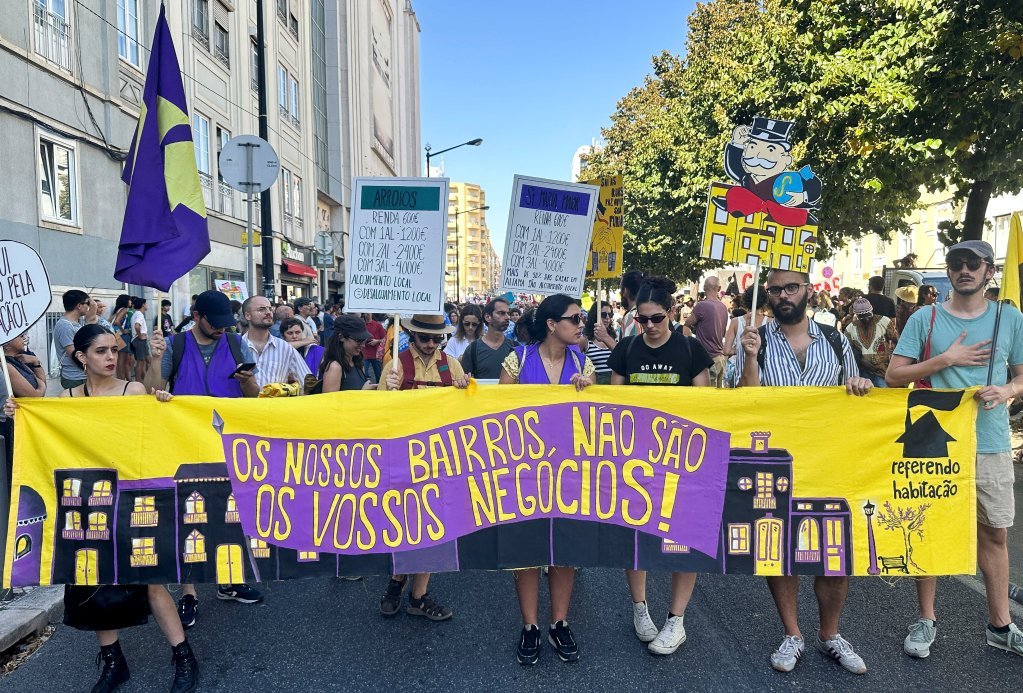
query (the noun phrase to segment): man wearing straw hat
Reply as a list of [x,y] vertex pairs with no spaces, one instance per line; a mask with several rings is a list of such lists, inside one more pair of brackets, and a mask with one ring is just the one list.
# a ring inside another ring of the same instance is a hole
[[[378,386],[380,390],[406,390],[450,386],[465,388],[469,384],[457,359],[449,359],[440,347],[454,328],[446,324],[443,316],[422,315],[418,314],[409,319],[403,318],[400,326],[409,334],[410,348],[398,354],[397,362],[393,359],[384,365]],[[453,617],[453,610],[434,601],[427,592],[430,572],[414,574],[406,612],[411,615],[422,616],[434,621],[443,621]],[[389,617],[395,616],[400,609],[403,592],[408,582],[408,575],[393,575],[380,602],[380,614]],[[442,546],[417,550],[426,559],[425,552],[441,553],[447,550]]]
[[[984,289],[996,273],[992,245],[980,240],[966,240],[951,247],[946,255],[947,273],[953,292],[946,302],[916,311],[910,318],[893,355],[885,376],[889,386],[899,387],[928,378],[933,387],[959,389],[982,386],[973,396],[982,404],[977,416],[976,492],[977,502],[977,561],[984,578],[989,620],[985,633],[987,645],[1023,656],[1023,632],[1012,621],[1009,606],[1009,561],[1006,530],[1013,525],[1015,507],[1013,487],[1014,477],[1006,401],[1023,393],[1023,314],[1012,306],[985,300]],[[904,652],[915,658],[928,657],[936,634],[936,578],[917,579],[919,615],[904,642]]]

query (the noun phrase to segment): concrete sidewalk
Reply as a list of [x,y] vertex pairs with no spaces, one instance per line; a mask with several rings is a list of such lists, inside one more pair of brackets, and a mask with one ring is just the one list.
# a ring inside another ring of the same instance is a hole
[[48,624],[60,619],[63,611],[63,603],[64,587],[59,585],[40,587],[18,596],[10,601],[0,602],[0,653],[5,652],[26,637],[41,631]]

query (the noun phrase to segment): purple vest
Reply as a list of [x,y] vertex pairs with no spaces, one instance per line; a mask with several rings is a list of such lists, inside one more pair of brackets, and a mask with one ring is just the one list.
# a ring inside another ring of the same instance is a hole
[[319,378],[318,370],[325,350],[322,346],[313,344],[308,346],[305,353],[304,359],[311,373]]
[[172,390],[173,395],[199,395],[229,398],[239,398],[243,396],[240,384],[231,375],[237,367],[225,334],[217,341],[212,358],[208,366],[205,364],[192,332],[188,331],[174,337],[174,339],[183,338],[185,351]]
[[[519,384],[549,384],[549,379],[541,357],[538,352],[539,344],[530,344],[530,345],[516,347],[515,351],[520,363]],[[558,384],[570,384],[572,376],[576,373],[581,373],[585,362],[585,357],[576,345],[566,346],[566,356],[559,382]]]

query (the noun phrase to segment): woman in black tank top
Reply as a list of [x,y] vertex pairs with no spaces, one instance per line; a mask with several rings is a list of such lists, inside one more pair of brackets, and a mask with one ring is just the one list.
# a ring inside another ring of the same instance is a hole
[[[111,691],[129,678],[129,670],[118,640],[118,629],[147,623],[149,614],[153,614],[170,645],[175,666],[173,690],[193,690],[198,678],[197,662],[185,637],[174,601],[164,585],[117,585],[89,586],[65,585],[65,624],[80,630],[95,631],[101,647],[99,657],[104,665],[94,690]],[[146,395],[146,389],[142,383],[124,381],[117,377],[118,350],[114,333],[99,325],[86,325],[75,334],[73,357],[81,363],[86,374],[84,385],[62,391],[61,397],[84,397]],[[4,407],[4,413],[9,417],[13,416],[19,405],[10,397]],[[169,392],[154,390],[150,393],[164,403],[173,397]]]

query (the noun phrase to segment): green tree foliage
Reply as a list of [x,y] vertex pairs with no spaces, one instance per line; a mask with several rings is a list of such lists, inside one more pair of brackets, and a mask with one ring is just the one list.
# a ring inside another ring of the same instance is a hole
[[819,256],[824,258],[849,239],[906,230],[905,219],[919,202],[920,190],[953,188],[967,202],[965,230],[949,229],[950,237],[979,237],[989,196],[1023,189],[1023,4],[981,0],[878,0],[866,3],[852,0],[717,0],[699,5],[690,17],[684,58],[665,52],[653,58],[653,73],[620,101],[605,134],[606,148],[590,158],[586,175],[625,174],[626,267],[642,267],[680,279],[691,278],[715,264],[698,256],[709,182],[724,179],[723,149],[734,127],[762,114],[796,121],[794,159],[811,165],[824,184]]

